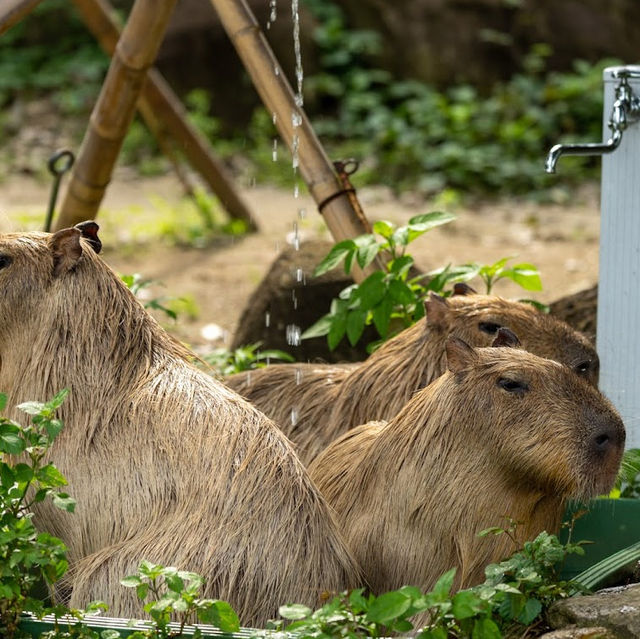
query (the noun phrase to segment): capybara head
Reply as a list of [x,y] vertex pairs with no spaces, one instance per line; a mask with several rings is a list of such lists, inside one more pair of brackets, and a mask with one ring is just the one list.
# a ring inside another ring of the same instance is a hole
[[459,337],[449,337],[446,346],[448,366],[452,374],[449,386],[442,389],[443,411],[452,410],[464,421],[466,435],[492,450],[496,466],[504,469],[515,481],[537,486],[546,493],[575,497],[588,498],[608,491],[615,480],[624,448],[625,430],[619,415],[602,394],[580,377],[569,374],[564,365],[515,348],[519,340],[508,329],[500,328],[491,348],[472,348]]
[[500,328],[508,328],[518,336],[524,349],[541,357],[559,361],[596,386],[599,373],[599,359],[595,349],[588,339],[565,323],[539,311],[529,304],[510,301],[494,296],[476,295],[469,289],[463,294],[457,294],[447,299],[432,294],[426,304],[427,326],[448,335],[454,335],[475,346],[490,346]]

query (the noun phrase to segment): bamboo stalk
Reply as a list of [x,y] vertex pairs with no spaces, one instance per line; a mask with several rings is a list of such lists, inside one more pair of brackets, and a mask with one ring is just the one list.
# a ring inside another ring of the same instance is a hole
[[[291,151],[296,138],[300,172],[311,194],[318,205],[325,203],[321,212],[335,241],[350,239],[370,231],[370,227],[364,215],[359,216],[352,206],[346,193],[339,194],[342,190],[331,164],[314,132],[304,110],[296,105],[293,91],[247,3],[243,0],[211,0],[227,33],[235,47],[265,106],[274,116],[279,133]],[[360,281],[377,267],[372,264],[365,272],[353,270],[354,279]],[[299,116],[301,123],[295,128],[292,119],[292,115]]]
[[136,0],[115,50],[109,69],[90,119],[73,171],[57,223],[56,230],[71,226],[81,221],[95,217],[110,179],[122,142],[135,113],[135,109],[148,69],[155,59],[175,4],[177,0]]
[[0,36],[10,28],[31,12],[42,0],[3,0],[0,10]]
[[[190,124],[181,103],[157,69],[151,68],[147,73],[147,79],[143,86],[138,105],[141,114],[152,132],[157,138],[161,149],[165,150],[167,146],[158,136],[162,136],[165,132],[172,136],[193,168],[197,171],[215,194],[231,217],[244,220],[252,230],[256,228],[249,207],[234,186],[233,179],[225,167],[214,155],[207,140]],[[74,4],[85,24],[94,35],[105,52],[111,56],[115,49],[120,33],[120,28],[114,16],[114,10],[108,0],[73,0]],[[149,120],[151,113],[155,122]],[[170,158],[175,167],[174,159]]]

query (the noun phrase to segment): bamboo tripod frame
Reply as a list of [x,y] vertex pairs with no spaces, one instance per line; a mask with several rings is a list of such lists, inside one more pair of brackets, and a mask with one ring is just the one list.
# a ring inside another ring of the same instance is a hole
[[[110,179],[123,140],[134,114],[137,103],[161,138],[166,131],[179,140],[190,139],[192,144],[185,146],[185,153],[193,166],[209,177],[208,182],[232,214],[250,221],[248,211],[222,167],[208,150],[205,141],[187,122],[181,105],[157,71],[151,68],[164,35],[176,0],[136,0],[121,35],[112,17],[108,0],[72,0],[89,28],[107,52],[113,51],[112,61],[93,112],[65,195],[56,229],[95,217]],[[370,232],[370,226],[362,211],[353,206],[349,194],[343,188],[304,111],[296,105],[294,94],[247,3],[243,0],[210,0],[252,80],[266,108],[274,114],[279,133],[291,151],[296,145],[300,171],[336,242]],[[8,11],[0,10],[0,33],[29,12],[40,0],[8,0],[11,6]],[[358,282],[377,266],[371,265],[366,271],[354,270],[354,278]],[[292,114],[300,122],[299,126],[293,127]]]

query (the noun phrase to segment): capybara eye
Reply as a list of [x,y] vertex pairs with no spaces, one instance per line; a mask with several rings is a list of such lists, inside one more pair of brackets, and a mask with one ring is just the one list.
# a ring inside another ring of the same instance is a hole
[[7,267],[11,262],[12,261],[10,256],[6,255],[0,255],[0,269]]
[[581,362],[574,367],[574,370],[579,374],[583,374],[588,373],[591,367],[591,362],[592,361],[589,360]]
[[489,322],[479,322],[478,326],[479,330],[490,335],[495,335],[501,327],[501,325],[495,323]]
[[497,382],[498,386],[510,393],[523,394],[529,390],[528,385],[524,382],[508,378],[499,378]]

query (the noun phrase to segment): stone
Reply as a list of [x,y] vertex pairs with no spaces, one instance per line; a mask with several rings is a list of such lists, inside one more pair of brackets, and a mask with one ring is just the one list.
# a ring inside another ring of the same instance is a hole
[[591,627],[603,627],[609,630],[617,639],[637,639],[640,635],[640,584],[634,584],[627,586],[602,590],[592,595],[575,597],[560,601],[552,605],[549,611],[548,620],[552,628],[561,629],[568,626]]
[[559,630],[557,630],[541,635],[539,639],[617,639],[617,636],[611,631],[602,627],[585,628],[579,627],[570,627]]
[[298,252],[294,247],[286,247],[276,259],[263,279],[256,288],[242,314],[231,347],[233,349],[260,341],[263,349],[278,349],[289,353],[298,361],[320,361],[329,363],[362,361],[367,357],[366,344],[380,338],[373,327],[368,327],[356,346],[352,348],[345,336],[334,351],[329,350],[326,336],[304,340],[295,346],[295,333],[302,333],[330,310],[331,301],[345,288],[353,283],[352,278],[344,273],[344,269],[340,266],[318,277],[313,276],[314,269],[332,248],[333,243],[317,240],[301,242]]

